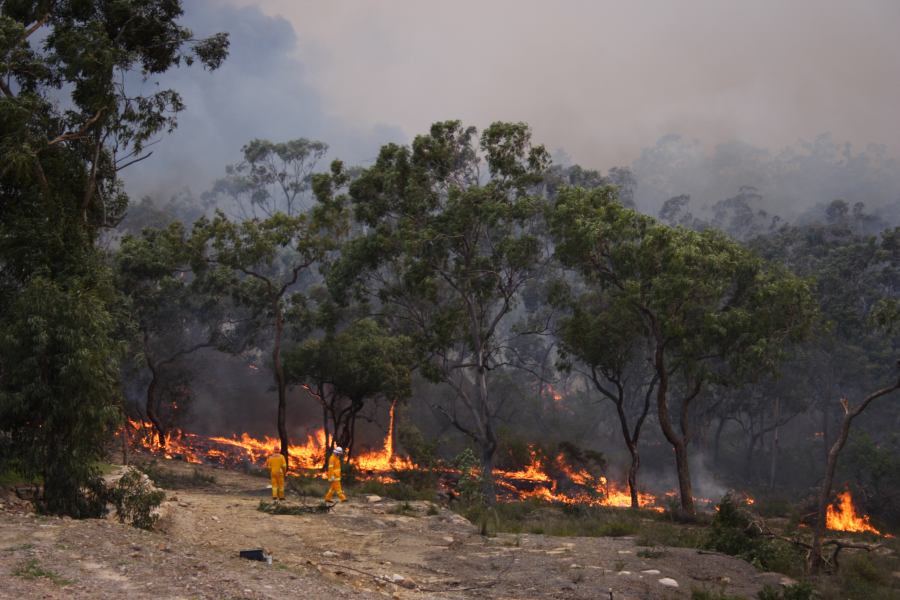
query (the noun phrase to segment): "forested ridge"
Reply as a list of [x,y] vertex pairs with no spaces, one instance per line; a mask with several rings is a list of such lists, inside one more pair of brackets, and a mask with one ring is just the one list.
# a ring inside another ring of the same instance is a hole
[[[158,447],[175,430],[228,436],[250,430],[278,437],[282,454],[314,427],[324,430],[324,460],[336,445],[347,449],[351,461],[375,438],[390,406],[391,448],[425,471],[462,471],[456,491],[486,531],[503,487],[494,474],[560,456],[593,475],[622,483],[637,511],[640,492],[674,492],[667,514],[694,522],[703,495],[731,511],[729,491],[792,507],[794,521],[808,526],[802,545],[808,573],[838,569],[827,551],[826,512],[845,488],[883,534],[900,530],[900,228],[890,203],[821,196],[807,198],[807,208],[783,207],[750,181],[703,205],[679,188],[677,141],[665,140],[630,167],[596,169],[554,161],[526,123],[497,121],[480,129],[457,120],[439,120],[407,144],[387,143],[369,165],[350,165],[328,154],[327,139],[248,139],[235,163],[221,166],[222,177],[202,192],[130,199],[119,173],[142,168],[186,109],[177,90],[141,85],[149,76],[188,67],[195,78],[213,77],[229,53],[229,33],[194,32],[182,25],[183,3],[174,0],[8,1],[0,9],[0,470],[35,486],[35,506],[46,514],[101,517],[112,500],[99,475],[132,423],[147,421]],[[764,171],[782,187],[808,171],[849,174],[845,158],[873,180],[897,164],[833,156],[824,138],[807,156],[771,159]],[[734,172],[723,167],[722,181],[735,182]]]

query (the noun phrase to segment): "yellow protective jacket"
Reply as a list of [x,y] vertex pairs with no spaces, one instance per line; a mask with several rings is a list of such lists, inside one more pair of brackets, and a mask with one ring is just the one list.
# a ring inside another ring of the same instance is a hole
[[329,480],[333,480],[338,481],[341,479],[341,465],[340,458],[336,455],[332,454],[329,459],[328,464],[328,476]]
[[285,473],[287,469],[286,461],[283,455],[279,453],[271,456],[267,459],[266,465],[269,469],[272,475],[281,474]]

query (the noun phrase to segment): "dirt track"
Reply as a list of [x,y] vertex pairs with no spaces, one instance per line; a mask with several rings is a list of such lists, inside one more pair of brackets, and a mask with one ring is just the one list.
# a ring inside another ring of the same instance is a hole
[[[84,521],[36,517],[6,505],[0,515],[0,598],[342,598],[465,599],[474,598],[609,599],[663,599],[690,598],[692,589],[721,590],[751,599],[764,584],[778,584],[779,575],[759,573],[743,560],[686,549],[667,549],[660,558],[641,558],[631,538],[557,538],[540,535],[501,535],[483,539],[469,522],[442,508],[437,515],[426,515],[428,503],[412,503],[416,517],[392,513],[398,503],[387,500],[371,502],[365,497],[352,497],[328,514],[270,515],[257,511],[257,505],[269,495],[264,479],[216,469],[216,484],[207,488],[168,490],[163,517],[154,532],[145,532],[110,521]],[[272,565],[237,558],[238,549],[263,547],[275,557]],[[55,574],[59,579],[26,576],[36,569]],[[164,467],[191,472],[192,468],[173,461]],[[659,582],[665,577],[678,581],[679,588],[669,588]]]

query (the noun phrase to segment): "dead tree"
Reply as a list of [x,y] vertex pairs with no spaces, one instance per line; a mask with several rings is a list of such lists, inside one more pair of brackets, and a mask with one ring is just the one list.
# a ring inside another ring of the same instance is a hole
[[818,499],[818,506],[809,561],[809,570],[811,574],[818,574],[823,562],[822,552],[822,539],[825,531],[827,506],[830,502],[833,483],[838,457],[848,438],[852,421],[864,411],[870,404],[875,399],[900,389],[900,378],[894,384],[871,393],[857,407],[851,407],[849,401],[844,397],[840,401],[843,411],[843,416],[839,432],[835,441],[828,452],[825,475]]

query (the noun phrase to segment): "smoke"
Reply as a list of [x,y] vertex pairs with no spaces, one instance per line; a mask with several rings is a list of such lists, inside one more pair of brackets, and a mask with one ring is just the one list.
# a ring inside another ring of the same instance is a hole
[[860,5],[832,0],[815,0],[726,3],[715,0],[622,2],[574,0],[561,4],[529,0],[439,3],[402,0],[388,3],[372,1],[229,0],[236,5],[258,7],[269,15],[281,15],[298,32],[296,55],[304,63],[306,80],[320,93],[327,113],[363,129],[380,122],[394,123],[409,136],[422,131],[435,119],[458,118],[481,127],[495,119],[528,121],[534,128],[538,139],[553,148],[564,147],[580,165],[605,167],[630,164],[647,144],[673,131],[712,146],[739,138],[757,147],[781,148],[828,131],[838,140],[888,145],[896,153],[900,147],[900,123],[895,116],[900,100],[900,40],[896,33],[900,4],[890,0],[873,0]]
[[355,126],[326,114],[324,99],[308,82],[306,63],[296,58],[298,40],[292,25],[283,18],[266,16],[259,9],[230,7],[216,0],[195,0],[186,4],[185,24],[199,37],[222,31],[230,33],[230,55],[219,71],[205,72],[196,67],[178,69],[144,81],[134,78],[130,82],[131,89],[141,88],[144,92],[172,87],[182,95],[187,109],[179,115],[179,126],[172,134],[164,135],[150,148],[152,157],[122,172],[126,188],[135,201],[145,195],[166,198],[187,188],[198,194],[208,189],[215,179],[224,175],[226,165],[240,160],[242,146],[253,138],[261,138],[279,141],[301,137],[326,141],[332,150],[326,160],[338,157],[352,164],[367,164],[375,157],[382,143],[405,140],[401,131],[378,120],[364,126]]

